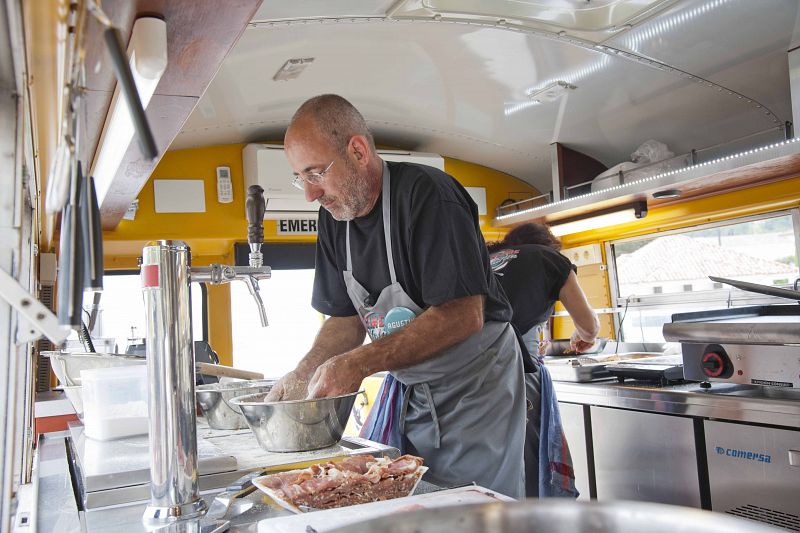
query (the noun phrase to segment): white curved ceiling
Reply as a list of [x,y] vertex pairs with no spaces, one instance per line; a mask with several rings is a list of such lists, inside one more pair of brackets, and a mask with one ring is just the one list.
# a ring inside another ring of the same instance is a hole
[[[560,34],[540,21],[495,21],[483,15],[459,17],[444,11],[435,17],[419,15],[424,6],[456,3],[409,0],[395,7],[394,18],[384,17],[392,1],[290,1],[266,1],[223,65],[170,149],[178,149],[218,144],[280,139],[294,110],[308,97],[323,93],[339,93],[351,100],[363,113],[381,145],[438,153],[491,167],[523,179],[543,191],[550,190],[549,144],[557,140],[610,166],[626,159],[641,142],[654,137],[678,153],[721,143],[776,126],[791,117],[786,53],[791,43],[800,3],[795,0],[694,0],[655,2],[660,11],[622,30]],[[568,81],[578,87],[556,102],[533,105],[526,94],[556,80]],[[273,81],[273,75],[290,58],[315,58],[300,76],[290,81]]]

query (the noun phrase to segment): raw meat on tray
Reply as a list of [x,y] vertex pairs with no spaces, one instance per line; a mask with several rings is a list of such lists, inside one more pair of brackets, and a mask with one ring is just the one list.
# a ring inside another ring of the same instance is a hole
[[301,512],[304,508],[317,509],[328,509],[391,499],[410,495],[427,469],[422,464],[423,460],[418,456],[404,455],[394,460],[383,457],[377,458],[370,455],[361,455],[346,458],[340,461],[316,464],[301,470],[296,470],[264,476],[252,481],[255,485],[284,507],[295,512]]

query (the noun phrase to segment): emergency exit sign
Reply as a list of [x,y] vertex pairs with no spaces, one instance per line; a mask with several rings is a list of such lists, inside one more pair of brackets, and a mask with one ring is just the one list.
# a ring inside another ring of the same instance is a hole
[[277,222],[277,235],[317,235],[317,225],[318,221],[315,219],[279,219]]

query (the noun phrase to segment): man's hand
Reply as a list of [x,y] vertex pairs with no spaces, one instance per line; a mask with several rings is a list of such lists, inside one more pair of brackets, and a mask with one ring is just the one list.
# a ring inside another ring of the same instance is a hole
[[355,364],[352,357],[342,356],[335,356],[317,368],[308,385],[308,399],[338,396],[357,391],[366,375],[359,365]]
[[591,342],[583,340],[580,336],[579,332],[576,329],[573,333],[570,339],[570,350],[578,353],[582,353],[588,350],[595,345],[595,339],[592,339]]
[[265,398],[265,402],[270,402],[305,399],[308,387],[308,380],[295,370],[293,370],[282,377],[278,380]]

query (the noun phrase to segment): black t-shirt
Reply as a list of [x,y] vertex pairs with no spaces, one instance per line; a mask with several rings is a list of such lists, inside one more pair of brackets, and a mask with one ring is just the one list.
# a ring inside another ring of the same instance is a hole
[[[478,223],[477,207],[463,187],[449,175],[432,167],[414,164],[389,162],[390,180],[392,250],[397,280],[411,299],[422,309],[471,295],[485,295],[484,321],[510,321],[511,309],[490,269],[488,254]],[[316,270],[311,305],[321,313],[332,316],[352,316],[357,314],[347,293],[342,273],[346,268],[346,222],[337,221],[323,208],[319,209],[319,232],[316,250]],[[350,221],[350,237],[354,278],[369,292],[377,295],[390,281],[383,229],[382,196],[368,215]]]
[[498,277],[513,310],[512,324],[523,334],[527,332],[534,326],[547,320],[552,313],[553,307],[571,271],[576,268],[565,256],[547,246],[533,244],[510,247],[491,254],[491,267]]

